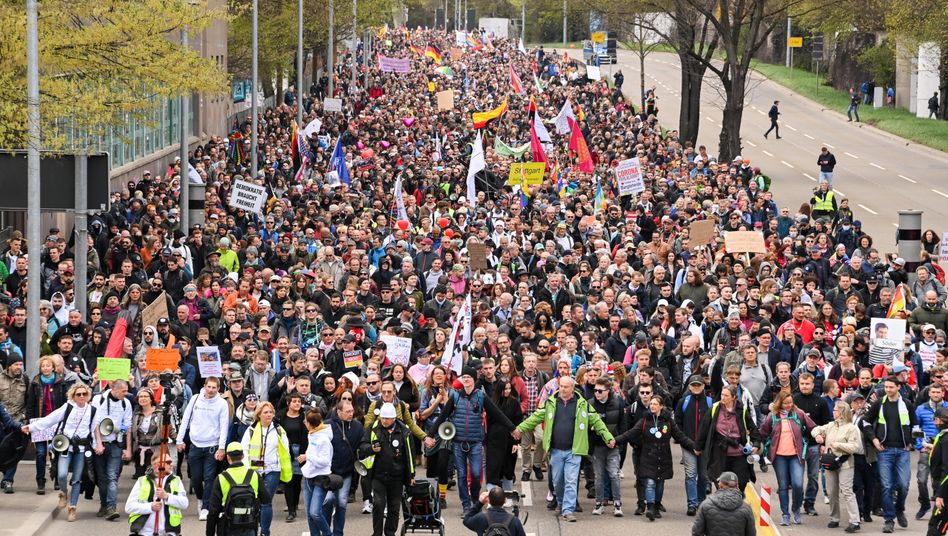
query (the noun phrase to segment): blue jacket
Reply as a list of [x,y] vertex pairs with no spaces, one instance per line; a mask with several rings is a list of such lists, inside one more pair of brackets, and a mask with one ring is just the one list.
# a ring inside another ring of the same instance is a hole
[[[923,431],[928,442],[931,443],[938,433],[938,428],[934,421],[934,410],[929,402],[919,405],[916,409],[916,414],[919,426]],[[917,439],[915,443],[915,448],[920,450],[922,445],[922,439]],[[940,406],[948,408],[948,402],[943,401]]]
[[349,424],[348,433],[344,433],[344,422],[335,415],[327,421],[332,430],[332,438],[333,456],[331,468],[332,473],[345,477],[352,474],[354,463],[357,458],[355,454],[363,438],[364,430],[362,423],[354,419]]
[[449,402],[453,402],[454,407],[449,418],[456,428],[456,440],[483,443],[485,436],[485,430],[482,416],[484,411],[487,398],[483,390],[477,388],[468,396],[464,389],[450,391]]

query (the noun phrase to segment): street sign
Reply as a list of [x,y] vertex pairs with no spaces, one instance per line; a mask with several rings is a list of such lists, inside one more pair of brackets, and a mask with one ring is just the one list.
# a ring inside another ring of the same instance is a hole
[[811,54],[811,58],[815,61],[823,61],[824,59],[823,53],[824,45],[823,38],[823,34],[817,34],[813,36],[811,45],[812,49]]
[[[42,153],[40,169],[41,193],[41,211],[60,211],[75,210],[76,167],[76,155],[61,155],[50,153]],[[0,152],[0,184],[4,185],[0,197],[0,209],[15,210],[26,210],[28,202],[27,173],[27,153],[23,152]],[[109,163],[107,154],[88,155],[87,163],[88,189],[86,208],[93,211],[104,210],[109,206]]]
[[602,43],[606,42],[607,34],[606,32],[592,32],[591,37],[591,41],[595,43]]
[[789,37],[787,41],[787,46],[790,48],[799,48],[803,46],[803,37]]

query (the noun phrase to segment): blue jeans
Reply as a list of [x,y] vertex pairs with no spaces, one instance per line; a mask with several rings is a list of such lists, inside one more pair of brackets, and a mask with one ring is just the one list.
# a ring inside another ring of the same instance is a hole
[[850,121],[851,121],[853,116],[854,114],[858,123],[860,120],[858,112],[858,105],[850,104],[850,105],[847,111],[847,114]]
[[483,467],[483,444],[478,442],[455,441],[453,447],[456,463],[459,498],[465,511],[472,507],[472,496],[476,501],[480,496],[481,478]]
[[685,479],[685,487],[688,507],[696,507],[706,499],[707,481],[705,474],[700,469],[700,457],[695,455],[691,450],[682,448],[682,458],[684,467]]
[[264,474],[262,479],[271,499],[268,503],[261,504],[261,519],[260,523],[262,535],[269,535],[273,516],[273,511],[272,500],[280,480],[280,473],[277,471]]
[[81,492],[81,484],[84,470],[85,456],[85,452],[75,452],[71,450],[60,455],[57,468],[57,478],[61,491],[64,492],[68,489],[67,482],[67,475],[71,473],[71,478],[68,482],[72,486],[69,492],[69,506],[76,506],[78,502]]
[[323,507],[327,492],[322,486],[314,485],[311,479],[303,478],[304,490],[304,503],[306,506],[308,527],[310,536],[331,536],[330,526],[325,516]]
[[807,480],[804,498],[804,505],[814,506],[819,490],[820,474],[821,465],[820,464],[820,445],[808,446],[806,457],[806,466]]
[[621,504],[620,480],[619,476],[620,454],[618,449],[610,449],[605,446],[600,445],[593,448],[591,459],[594,473],[596,500],[596,504],[602,504],[605,499],[606,487],[609,487],[612,499],[616,502]]
[[33,443],[36,451],[36,479],[37,485],[45,485],[46,481],[46,476],[48,452],[48,442],[44,441]]
[[116,443],[110,443],[105,445],[103,454],[95,456],[96,476],[100,499],[100,506],[105,507],[116,507],[118,488],[118,480],[121,474],[122,468],[122,457],[123,445]]
[[825,182],[829,183],[828,184],[832,190],[833,184],[833,172],[825,172],[821,171],[819,174],[819,183]]
[[561,508],[562,515],[573,514],[577,503],[577,490],[581,457],[573,454],[571,450],[550,449],[550,468],[556,499]]
[[645,479],[645,498],[647,504],[654,504],[661,503],[663,497],[664,487],[664,479]]
[[[800,461],[797,456],[777,456],[774,461],[774,467],[778,485],[778,493],[782,514],[788,515],[792,512],[799,513],[803,502],[803,465]],[[790,492],[791,488],[793,493],[793,501],[791,507],[790,500]]]
[[197,447],[192,445],[188,451],[188,465],[190,469],[191,479],[191,484],[196,495],[201,497],[200,509],[208,509],[209,498],[214,478],[217,476],[217,462],[214,457],[217,447]]
[[327,492],[323,504],[323,516],[327,521],[331,520],[332,532],[333,536],[342,536],[344,532],[349,494],[353,476],[349,475],[343,478],[342,486],[337,490]]
[[[883,514],[885,521],[890,522],[894,520],[897,514],[904,512],[907,493],[909,488],[910,474],[910,453],[904,449],[889,448],[878,453],[878,463],[877,461],[882,489],[881,493]],[[893,491],[896,496],[893,500]]]

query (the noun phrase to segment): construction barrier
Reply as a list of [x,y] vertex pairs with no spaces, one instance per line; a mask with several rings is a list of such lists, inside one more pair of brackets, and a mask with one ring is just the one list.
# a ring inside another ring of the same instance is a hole
[[771,488],[762,486],[759,494],[756,488],[749,482],[745,488],[745,501],[751,508],[754,514],[757,531],[757,536],[780,536],[779,529],[770,516],[770,498]]

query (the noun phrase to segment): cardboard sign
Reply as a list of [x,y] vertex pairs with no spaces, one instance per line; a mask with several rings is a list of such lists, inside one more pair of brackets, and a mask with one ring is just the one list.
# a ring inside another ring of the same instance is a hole
[[587,65],[586,68],[587,74],[587,78],[591,81],[596,81],[600,80],[602,76],[600,67],[591,65]]
[[323,102],[324,111],[331,112],[342,112],[342,101],[341,99],[326,97]]
[[466,46],[467,42],[467,31],[455,31],[456,41],[456,46]]
[[487,270],[488,268],[487,260],[488,254],[487,246],[485,244],[478,242],[470,242],[467,247],[468,251],[468,256],[471,267],[474,270]]
[[102,381],[123,380],[128,380],[130,372],[131,360],[124,358],[115,358],[99,357],[97,360],[97,365],[98,379]]
[[223,376],[222,364],[218,346],[200,346],[196,348],[196,354],[198,362],[200,375],[202,378],[217,377]]
[[948,232],[944,232],[942,239],[940,243],[939,254],[939,259],[940,263],[948,262]]
[[343,354],[344,368],[361,368],[363,364],[362,351],[360,350],[354,350],[350,351],[344,351]]
[[765,253],[767,249],[764,242],[763,233],[760,231],[734,231],[725,233],[725,248],[728,253]]
[[446,110],[450,110],[454,108],[454,91],[451,89],[440,91],[441,92],[436,93],[437,105],[439,111]]
[[542,184],[546,166],[546,162],[527,162],[525,163],[515,163],[511,165],[510,171],[507,184],[512,186],[521,185],[529,186]]
[[142,310],[142,326],[149,326],[156,327],[159,319],[164,318],[168,318],[167,297],[163,291],[156,299]]
[[146,370],[160,372],[167,370],[175,371],[178,368],[180,360],[180,354],[178,350],[173,348],[152,348],[147,350],[146,355]]
[[699,220],[691,223],[689,227],[690,229],[690,245],[694,247],[709,245],[714,235],[715,222],[712,220]]
[[380,340],[386,343],[386,354],[392,364],[401,364],[408,368],[411,358],[412,342],[411,338],[388,335],[381,335]]
[[233,182],[233,189],[230,194],[229,203],[232,208],[245,210],[257,214],[262,214],[262,210],[268,196],[266,188],[247,181],[237,180]]
[[636,195],[644,191],[645,187],[639,157],[635,157],[621,161],[618,165],[615,170],[616,177],[618,184],[620,196],[631,195]]
[[[31,427],[30,432],[30,437],[32,442],[35,443],[50,441],[55,437],[56,433],[57,427],[54,426],[43,431],[34,431]],[[30,419],[30,425],[42,419],[40,418]]]

